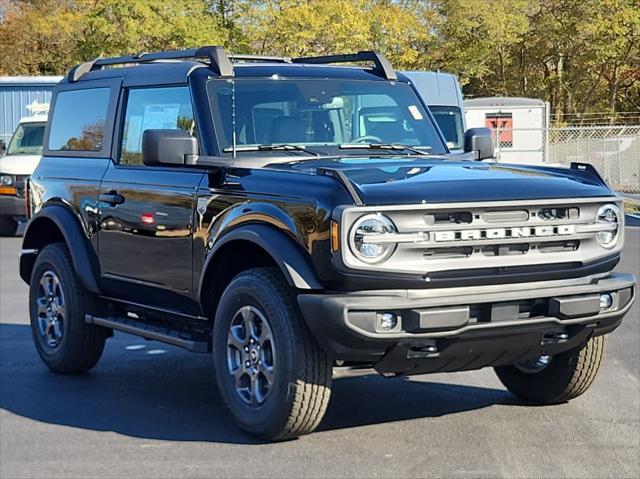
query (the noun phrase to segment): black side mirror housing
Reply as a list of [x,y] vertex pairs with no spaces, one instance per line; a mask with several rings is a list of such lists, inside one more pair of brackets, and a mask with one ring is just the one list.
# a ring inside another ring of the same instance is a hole
[[181,130],[173,129],[150,129],[143,132],[142,143],[142,151],[143,163],[148,166],[167,165],[185,165],[185,155],[198,155],[198,142],[196,138]]
[[5,153],[7,149],[6,145],[5,140],[0,140],[0,156],[5,154]]
[[491,129],[484,127],[480,127],[476,128],[471,128],[464,132],[464,152],[475,152],[477,161],[494,157],[494,147]]

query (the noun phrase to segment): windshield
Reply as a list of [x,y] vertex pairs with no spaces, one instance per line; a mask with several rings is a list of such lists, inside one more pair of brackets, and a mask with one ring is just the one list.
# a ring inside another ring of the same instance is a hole
[[[237,151],[241,153],[262,145],[289,145],[305,147],[309,151],[328,154],[337,147],[356,144],[365,147],[370,144],[404,145],[435,154],[446,153],[446,149],[422,104],[411,87],[399,82],[344,80],[272,79],[212,80],[207,84],[220,150],[229,154],[233,143],[234,119]],[[341,154],[362,154],[362,149],[358,148]],[[235,101],[235,118],[232,112]]]
[[34,122],[32,123],[21,123],[17,128],[9,144],[7,152],[7,156],[12,155],[42,155],[44,131],[45,129],[45,122]]
[[461,112],[459,108],[452,106],[430,106],[429,108],[437,123],[447,142],[447,146],[452,149],[462,149],[463,145],[463,138],[464,132]]

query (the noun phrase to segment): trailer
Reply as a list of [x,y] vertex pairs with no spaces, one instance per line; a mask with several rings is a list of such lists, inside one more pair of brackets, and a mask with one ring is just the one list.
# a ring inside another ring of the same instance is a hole
[[506,163],[529,164],[539,164],[547,161],[548,147],[548,134],[550,109],[549,102],[537,99],[516,97],[488,97],[464,100],[464,108],[467,127],[489,127],[494,133],[495,149],[497,161]]

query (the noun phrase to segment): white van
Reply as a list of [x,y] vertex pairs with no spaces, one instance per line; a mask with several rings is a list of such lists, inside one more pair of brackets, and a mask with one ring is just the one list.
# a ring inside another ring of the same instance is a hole
[[456,154],[463,151],[464,145],[465,119],[462,92],[457,77],[450,73],[427,71],[404,71],[403,73],[411,82],[418,93],[429,108],[446,140],[449,149]]
[[34,103],[26,107],[32,115],[21,119],[9,143],[0,152],[0,236],[7,236],[15,234],[18,223],[26,218],[25,201],[24,197],[26,180],[36,168],[42,155],[44,132],[47,120],[49,105]]

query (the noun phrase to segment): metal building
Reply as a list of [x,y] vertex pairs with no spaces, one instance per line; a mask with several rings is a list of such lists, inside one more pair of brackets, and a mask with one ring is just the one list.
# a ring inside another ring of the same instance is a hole
[[14,77],[0,77],[0,139],[9,140],[21,117],[30,116],[26,106],[35,103],[49,103],[54,85],[60,81],[63,77],[57,76],[16,76]]

